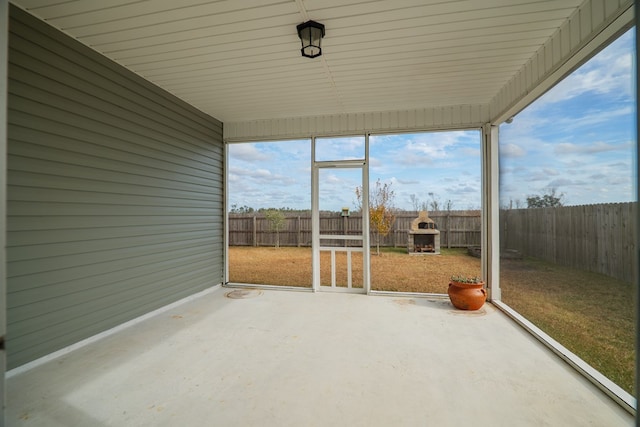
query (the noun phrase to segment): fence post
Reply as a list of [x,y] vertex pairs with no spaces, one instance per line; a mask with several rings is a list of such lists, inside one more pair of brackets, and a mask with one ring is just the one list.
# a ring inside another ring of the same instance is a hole
[[[342,234],[345,235],[347,234],[347,216],[345,215],[343,216],[342,217],[343,221],[342,228]],[[347,240],[344,240],[344,246],[346,249],[347,245]]]
[[450,249],[451,247],[451,216],[450,211],[447,211],[447,248]]
[[392,236],[393,244],[393,248],[396,248],[397,238],[397,232],[396,228],[397,224],[397,217],[396,217],[392,225],[392,226],[390,234]]
[[253,216],[253,246],[256,247],[258,246],[257,241],[257,220],[256,216]]
[[298,214],[297,219],[297,247],[300,247],[301,245],[301,218]]
[[510,203],[509,209],[504,209],[500,211],[501,215],[500,214],[501,225],[500,230],[502,233],[500,240],[501,252],[504,252],[509,246],[509,231],[508,227],[509,221],[509,213],[511,209],[512,204]]

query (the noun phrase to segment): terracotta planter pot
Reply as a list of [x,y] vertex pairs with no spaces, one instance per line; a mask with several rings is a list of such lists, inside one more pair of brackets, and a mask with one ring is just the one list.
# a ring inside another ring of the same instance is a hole
[[484,288],[484,282],[478,283],[464,283],[452,281],[449,285],[448,292],[451,302],[456,308],[464,310],[478,310],[485,304],[487,292]]

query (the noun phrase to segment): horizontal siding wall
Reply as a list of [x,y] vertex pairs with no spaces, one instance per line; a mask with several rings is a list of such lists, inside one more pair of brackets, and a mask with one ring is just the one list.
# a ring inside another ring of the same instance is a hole
[[15,7],[11,7],[9,47],[8,186],[7,264],[8,272],[8,368],[13,368],[223,281],[223,166],[222,123],[198,111]]

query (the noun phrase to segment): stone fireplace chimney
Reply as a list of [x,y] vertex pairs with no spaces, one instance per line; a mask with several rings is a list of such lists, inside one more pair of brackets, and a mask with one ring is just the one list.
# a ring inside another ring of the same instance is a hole
[[429,218],[427,211],[420,211],[418,217],[412,221],[410,230],[408,232],[407,250],[409,254],[440,254],[440,233],[434,221]]

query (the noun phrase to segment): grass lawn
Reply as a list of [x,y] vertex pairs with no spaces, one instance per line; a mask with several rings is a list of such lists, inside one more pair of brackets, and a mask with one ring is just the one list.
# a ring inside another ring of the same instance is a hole
[[635,323],[634,290],[632,285],[604,275],[574,269],[534,259],[530,258],[522,261],[501,260],[501,278],[502,300],[566,347],[631,394],[634,394],[635,356]]
[[[598,274],[573,269],[534,259],[501,261],[501,284],[503,301],[627,391],[633,394],[635,365],[635,328],[633,286],[629,284]],[[401,248],[383,248],[381,256],[371,255],[371,283],[374,290],[409,292],[446,293],[450,275],[455,274],[479,275],[480,271],[480,259],[468,256],[465,249],[442,249],[442,255],[410,256]],[[231,282],[311,287],[311,248],[273,248],[231,247],[229,251],[229,273]],[[346,254],[336,253],[336,281],[338,286],[346,284]],[[330,285],[330,253],[321,253],[321,284]],[[353,273],[354,287],[361,286],[362,280],[361,255],[353,254]]]

